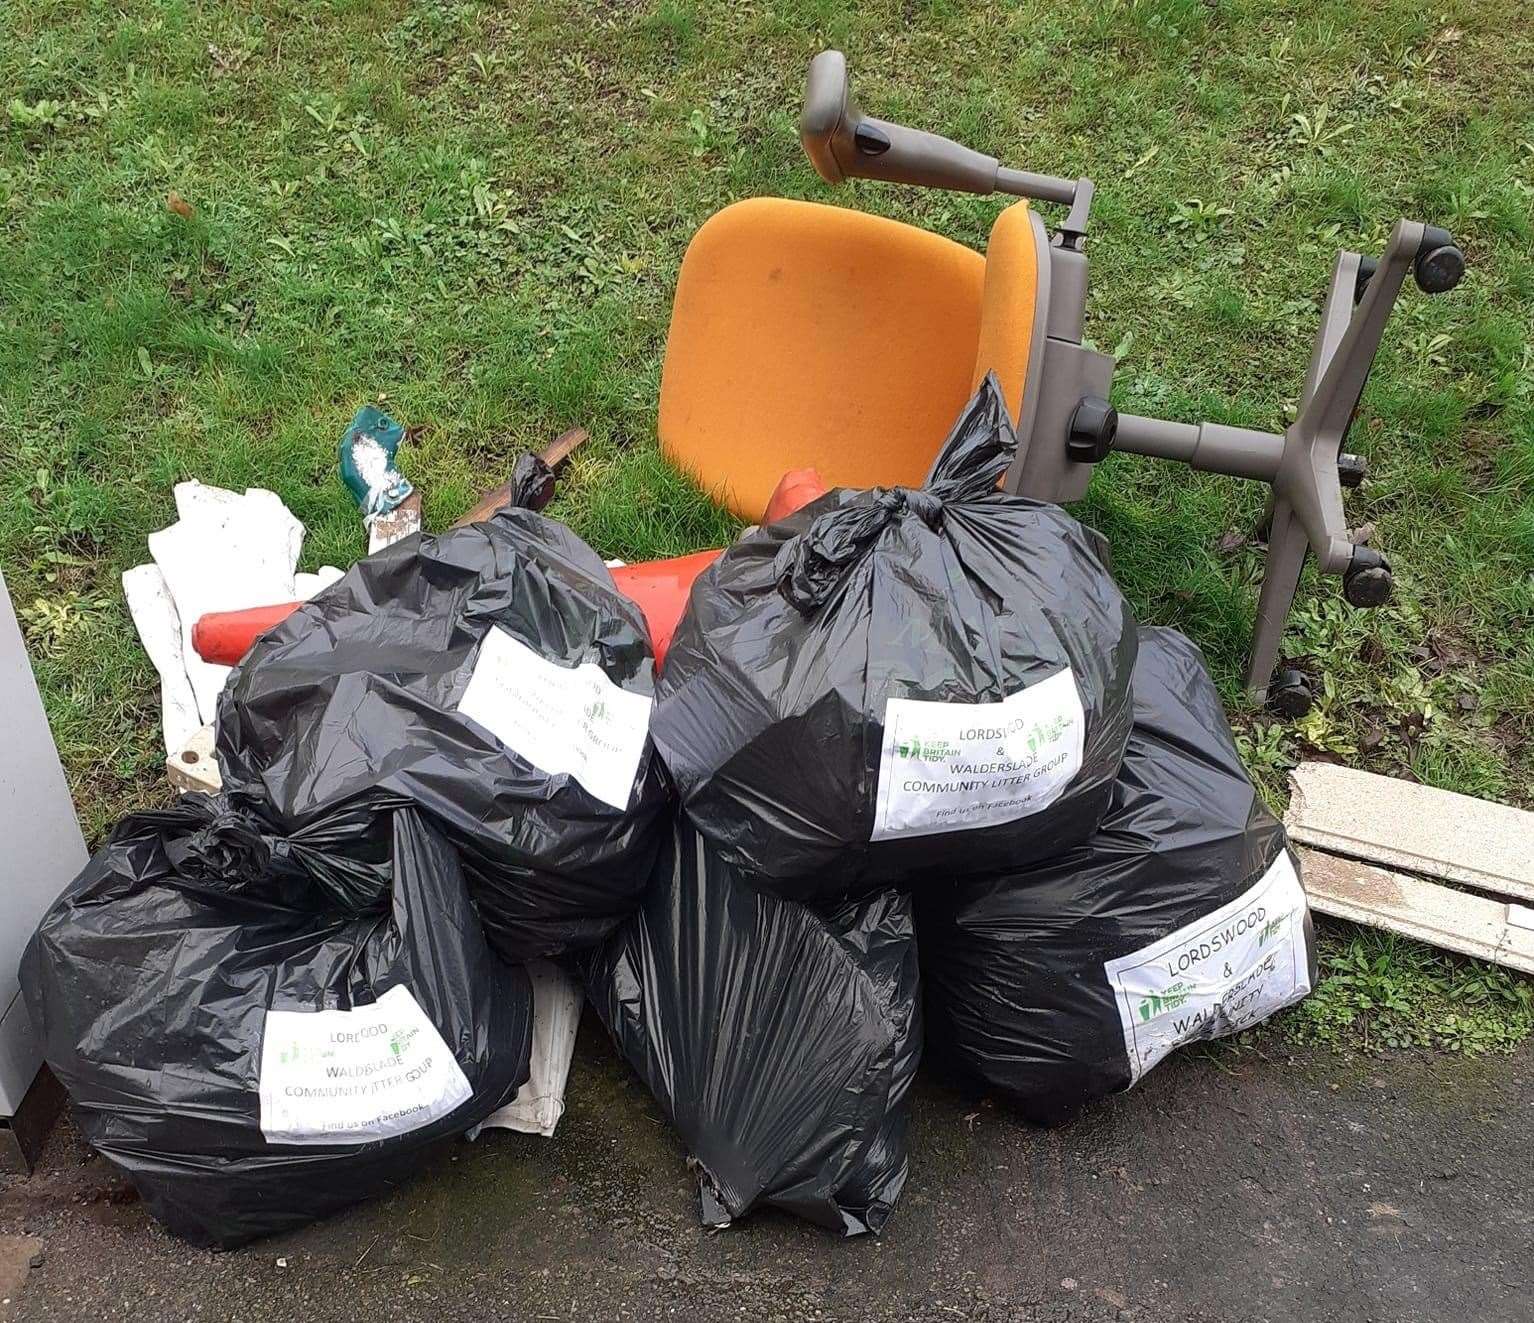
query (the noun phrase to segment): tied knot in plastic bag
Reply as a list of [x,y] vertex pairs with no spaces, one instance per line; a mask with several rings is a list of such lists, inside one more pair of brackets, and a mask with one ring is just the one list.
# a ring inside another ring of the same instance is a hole
[[892,524],[907,517],[919,518],[935,534],[943,529],[945,501],[974,500],[995,489],[1017,449],[1015,434],[994,374],[990,374],[940,454],[922,487],[872,488],[823,513],[780,549],[774,568],[779,593],[801,613],[807,614],[824,605],[849,568],[861,560]]
[[270,870],[273,862],[271,844],[250,815],[236,810],[225,801],[193,795],[182,801],[190,815],[204,817],[202,825],[180,839],[166,841],[166,854],[178,874],[203,881],[220,881],[232,886],[257,884]]
[[940,496],[929,490],[896,487],[869,489],[852,502],[821,514],[805,531],[786,543],[778,554],[775,569],[779,591],[789,603],[805,615],[824,605],[848,568],[868,552],[892,522],[909,515],[919,518],[934,532],[942,530],[943,502]]
[[540,456],[525,452],[516,459],[510,481],[510,493],[508,504],[515,508],[525,508],[536,512],[541,511],[550,503],[555,492],[556,478],[554,471]]
[[332,911],[355,917],[388,909],[393,881],[392,863],[380,827],[404,801],[397,796],[352,804],[285,834],[275,827],[257,803],[243,796],[187,794],[165,815],[145,814],[126,820],[119,830],[141,821],[175,822],[179,830],[164,833],[161,846],[167,864],[177,876],[212,893],[237,894],[305,912]]

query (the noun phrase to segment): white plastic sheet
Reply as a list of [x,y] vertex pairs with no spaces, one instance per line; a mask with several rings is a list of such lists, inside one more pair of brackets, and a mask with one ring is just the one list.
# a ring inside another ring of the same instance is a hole
[[206,612],[234,610],[306,598],[341,577],[341,570],[327,566],[314,575],[295,573],[304,534],[303,525],[274,493],[260,488],[239,493],[190,481],[175,486],[178,522],[148,537],[152,562],[127,570],[122,577],[130,612],[146,650],[162,680],[162,730],[168,755],[181,750],[200,727],[213,722],[217,698],[230,669],[202,661],[191,645],[191,631],[197,620]]

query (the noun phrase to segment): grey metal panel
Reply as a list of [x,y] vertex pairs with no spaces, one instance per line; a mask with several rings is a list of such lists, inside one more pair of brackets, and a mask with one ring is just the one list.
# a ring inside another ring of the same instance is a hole
[[1035,499],[1063,503],[1079,499],[1085,494],[1094,466],[1071,461],[1065,447],[1072,413],[1086,394],[1108,397],[1114,363],[1113,357],[1049,336],[1044,343],[1042,370],[1033,390],[1032,411],[1027,448],[1020,444],[1018,454],[1004,482],[1005,490]]
[[[0,1017],[0,1119],[13,1116],[37,1072],[41,1060],[40,1047],[21,993],[18,988],[9,1006]],[[29,935],[32,929],[29,925],[24,932]]]
[[19,996],[18,966],[22,951],[42,912],[86,862],[86,848],[7,590],[0,575],[0,712],[5,715],[0,747],[0,1009],[0,1116],[14,1115],[35,1075],[41,1059]]
[[1034,295],[1034,318],[1030,341],[1029,355],[1018,417],[1013,420],[1017,430],[1018,449],[1005,485],[1007,490],[1014,491],[1011,475],[1021,473],[1033,436],[1039,391],[1039,382],[1043,367],[1049,311],[1052,305],[1052,270],[1051,253],[1042,221],[1036,212],[1030,210],[1029,219],[1036,252],[1036,285]]

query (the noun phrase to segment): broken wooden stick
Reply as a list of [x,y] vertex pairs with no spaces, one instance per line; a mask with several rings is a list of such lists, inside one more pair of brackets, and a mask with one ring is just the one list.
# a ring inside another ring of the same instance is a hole
[[[454,528],[487,520],[510,502],[513,495],[513,485],[509,481],[482,494],[476,503],[453,524]],[[537,454],[538,458],[552,470],[557,473],[568,460],[573,451],[590,438],[585,428],[576,427],[564,432]]]

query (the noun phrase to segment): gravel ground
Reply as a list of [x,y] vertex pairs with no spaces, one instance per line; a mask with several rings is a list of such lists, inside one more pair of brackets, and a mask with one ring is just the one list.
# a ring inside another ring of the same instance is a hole
[[454,1147],[434,1168],[390,1197],[306,1229],[224,1255],[192,1250],[157,1229],[124,1183],[61,1123],[35,1176],[0,1189],[0,1320],[192,1320],[515,1319],[1006,1320],[1010,1323],[1187,1320],[1528,1320],[1534,1052],[1472,1062],[1418,1055],[1364,1061],[1257,1050],[1184,1055],[1163,1065],[1141,1086],[1058,1131],[1040,1131],[926,1080],[915,1095],[912,1180],[883,1240],[844,1241],[770,1212],[719,1235],[701,1231],[681,1147],[588,1016],[570,1086],[570,1109],[554,1141],[501,1133]]

